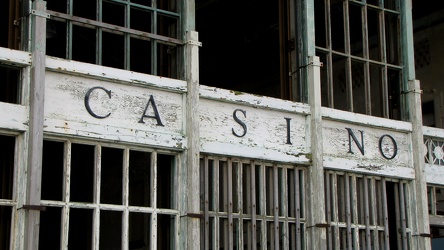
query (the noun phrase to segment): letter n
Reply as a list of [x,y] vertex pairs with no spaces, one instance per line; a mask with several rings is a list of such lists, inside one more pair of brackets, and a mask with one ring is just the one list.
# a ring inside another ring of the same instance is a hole
[[352,129],[348,128],[345,129],[348,131],[349,146],[349,150],[348,153],[354,153],[351,148],[351,140],[353,140],[360,151],[363,156],[364,154],[364,138],[363,131],[359,130],[359,131],[361,134],[361,142],[360,144],[357,138],[353,132]]

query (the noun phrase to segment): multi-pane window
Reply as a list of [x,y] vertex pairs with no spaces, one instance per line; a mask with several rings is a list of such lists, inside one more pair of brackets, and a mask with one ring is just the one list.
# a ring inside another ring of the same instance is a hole
[[204,156],[201,160],[201,209],[205,212],[202,221],[202,240],[205,249],[305,249],[305,202],[304,198],[305,190],[305,169],[297,166],[263,162],[246,159],[242,159],[211,156]]
[[40,249],[100,249],[167,249],[173,249],[178,247],[178,232],[179,214],[177,206],[177,185],[176,181],[177,162],[176,155],[166,152],[113,145],[96,144],[88,144],[71,141],[59,141],[45,140],[43,146],[42,205],[47,206],[46,211],[41,213],[40,240]]
[[139,72],[168,77],[178,77],[178,45],[182,45],[180,25],[180,0],[127,0],[70,0],[66,1],[48,0],[47,7],[51,18],[47,23],[47,54],[53,56]]
[[387,118],[400,119],[401,70],[402,66],[400,44],[400,5],[399,0],[370,0],[366,1],[358,0],[315,0],[316,30],[316,53],[324,64],[321,71],[322,93],[322,105],[327,107]]
[[13,195],[14,182],[15,156],[15,137],[10,136],[0,135],[0,249],[9,249],[12,229],[12,218],[14,218],[14,213],[17,209],[17,203]]
[[382,177],[359,175],[348,173],[329,171],[325,171],[325,180],[326,218],[329,226],[327,230],[327,239],[328,249],[411,249],[411,239],[412,235],[411,231],[409,207],[409,186],[407,181],[390,179]]

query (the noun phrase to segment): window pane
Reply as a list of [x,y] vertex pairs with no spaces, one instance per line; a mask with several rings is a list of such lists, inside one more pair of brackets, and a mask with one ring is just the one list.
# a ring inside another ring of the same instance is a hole
[[71,201],[89,202],[93,201],[93,188],[95,168],[95,147],[90,145],[72,144],[71,161],[71,189],[70,187],[71,196],[70,194]]
[[158,154],[157,161],[157,208],[168,208],[172,209],[176,207],[176,190],[175,186],[177,185],[176,181],[176,177],[174,157],[169,155]]
[[110,211],[100,210],[100,238],[99,249],[108,250],[120,250],[122,246],[121,247],[122,219],[122,212]]
[[111,204],[122,204],[122,197],[123,195],[122,190],[123,168],[122,169],[123,161],[123,150],[114,148],[102,147],[101,164],[101,190],[100,203]]
[[12,198],[13,185],[14,171],[14,165],[15,143],[15,138],[13,137],[0,135],[0,180],[1,186],[0,199],[7,199],[11,200]]
[[73,26],[72,47],[72,59],[78,61],[89,63],[96,63],[96,52],[95,54],[96,46],[96,37],[97,37],[95,29],[87,28],[75,25]]
[[151,215],[143,213],[129,213],[129,249],[149,249],[151,236],[150,231]]
[[0,64],[0,77],[1,81],[0,88],[0,102],[12,103],[16,104],[20,103],[19,94],[20,96],[20,69],[12,67],[8,67]]
[[150,187],[151,183],[151,154],[148,152],[130,151],[129,166],[129,205],[134,206],[143,206],[147,207],[150,206],[151,196],[151,191]]
[[85,209],[75,209],[71,208],[69,215],[69,226],[68,249],[83,249],[87,250],[92,248],[92,239],[93,231],[92,233],[93,226],[92,222],[93,216],[93,210]]
[[40,213],[40,218],[39,249],[59,249],[60,247],[61,213],[62,209],[57,207],[47,207],[45,211]]
[[42,175],[42,187],[41,198],[44,200],[51,200],[62,201],[63,199],[64,159],[64,143],[62,142],[49,141],[45,140],[43,143]]

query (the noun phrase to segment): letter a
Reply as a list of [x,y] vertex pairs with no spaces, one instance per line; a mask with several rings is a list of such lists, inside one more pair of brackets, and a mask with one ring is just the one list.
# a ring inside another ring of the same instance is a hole
[[[150,98],[146,106],[142,116],[138,123],[144,123],[144,120],[142,120],[146,117],[148,118],[152,118],[156,119],[158,127],[159,126],[164,126],[161,121],[159,113],[157,109],[157,107],[154,100],[153,95],[150,95]],[[150,104],[154,107],[153,108],[154,115],[146,115],[146,113]]]

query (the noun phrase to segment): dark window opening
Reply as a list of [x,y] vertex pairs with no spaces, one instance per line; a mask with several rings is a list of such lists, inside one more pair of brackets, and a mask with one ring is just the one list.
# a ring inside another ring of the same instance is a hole
[[19,0],[4,0],[0,2],[0,47],[4,47],[12,49],[19,49],[20,45],[20,5],[21,5]]
[[39,249],[60,249],[60,233],[62,228],[61,225],[62,209],[57,207],[47,207],[45,211],[40,213]]
[[71,172],[70,179],[71,177],[70,186],[70,200],[80,202],[93,202],[93,198],[95,173],[95,147],[90,145],[76,144],[72,144],[71,151]]
[[199,51],[200,59],[200,83],[204,85],[255,94],[291,100],[300,101],[296,88],[296,76],[297,72],[295,64],[296,56],[294,33],[294,25],[291,21],[294,17],[290,2],[282,0],[240,1],[235,2],[231,1],[202,1],[196,1],[196,28],[203,45]]
[[[0,135],[0,199],[11,200],[13,199],[13,186],[14,174],[15,142],[15,138],[10,136],[6,136]],[[12,211],[13,207],[0,204],[0,249],[9,249],[11,232],[11,227]]]
[[2,83],[0,85],[0,102],[4,102],[16,104],[20,103],[20,69],[15,68],[4,65],[0,65],[0,79],[2,79]]
[[122,180],[123,180],[123,150],[114,148],[102,147],[101,160],[101,184],[100,203],[105,204],[115,204],[122,205],[122,198],[123,194],[122,190],[123,186]]
[[401,77],[402,69],[399,0],[394,0],[382,2],[374,1],[361,2],[348,0],[340,1],[315,0],[316,52],[324,66],[321,70],[321,80],[322,106],[363,114],[400,120],[402,118],[401,103],[402,81]]
[[43,143],[42,170],[42,187],[41,198],[44,200],[54,200],[61,201],[63,198],[63,184],[64,162],[64,143],[62,142],[49,141],[45,140]]

